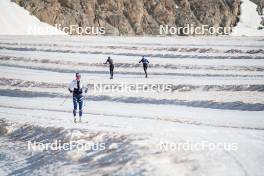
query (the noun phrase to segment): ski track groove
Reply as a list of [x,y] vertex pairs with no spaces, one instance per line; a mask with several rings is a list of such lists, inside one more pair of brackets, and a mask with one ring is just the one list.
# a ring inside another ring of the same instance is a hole
[[[175,70],[180,69],[193,70],[191,69],[200,70],[209,70],[226,71],[230,70],[243,71],[251,71],[262,72],[264,71],[264,67],[250,66],[227,66],[223,65],[219,66],[213,66],[215,65],[210,66],[204,65],[205,66],[192,65],[188,65],[180,64],[182,65],[166,64],[150,64],[151,69],[152,68],[160,68],[171,69]],[[52,59],[33,59],[21,57],[17,57],[5,56],[1,55],[3,56],[0,56],[0,61],[11,61],[27,63],[49,64],[61,65],[70,66],[68,65],[75,66],[83,66],[90,67],[105,68],[105,64],[101,63],[90,63],[82,62],[64,61]],[[141,64],[123,63],[115,63],[115,67],[120,68],[141,68],[142,66]]]
[[[102,43],[91,42],[91,46],[86,40],[70,40],[65,38],[55,41],[42,38],[42,40],[37,41],[39,38],[30,39],[30,43],[27,43],[28,39],[24,39],[19,37],[15,39],[10,39],[4,36],[0,36],[0,65],[11,69],[22,68],[20,72],[48,71],[51,73],[72,73],[76,71],[72,66],[83,66],[88,68],[78,68],[77,70],[83,73],[91,74],[91,76],[108,74],[108,71],[93,71],[88,67],[103,68],[103,65],[99,63],[74,62],[74,57],[68,61],[50,58],[56,58],[56,54],[61,55],[73,54],[94,55],[129,56],[138,57],[143,55],[157,59],[167,58],[170,63],[160,64],[152,64],[150,68],[158,68],[162,71],[150,73],[150,75],[161,75],[156,78],[162,80],[169,76],[179,76],[183,78],[201,78],[209,81],[208,85],[180,84],[173,84],[175,90],[188,89],[185,91],[227,91],[231,93],[241,91],[264,92],[264,82],[259,81],[256,85],[237,84],[233,83],[226,85],[221,84],[221,80],[225,78],[238,81],[246,78],[253,79],[253,82],[260,79],[264,80],[264,66],[247,66],[249,61],[260,63],[264,58],[264,40],[259,38],[251,39],[244,38],[244,43],[240,40],[234,39],[222,38],[204,43],[195,41],[191,38],[187,43],[181,43],[181,37],[178,42],[169,43],[159,42],[158,40],[151,42],[138,41],[132,40],[128,42],[121,40],[113,44],[111,42],[100,39]],[[260,162],[253,159],[263,156],[261,153],[253,155],[245,161],[239,159],[244,157],[240,152],[247,152],[254,144],[255,140],[259,140],[262,142],[256,145],[257,152],[261,152],[260,148],[263,143],[262,133],[264,128],[258,124],[252,125],[251,121],[236,124],[236,121],[224,122],[218,122],[195,119],[187,120],[183,117],[172,117],[162,118],[158,116],[130,115],[123,115],[117,112],[111,113],[103,113],[94,109],[94,112],[84,112],[87,114],[104,118],[110,117],[114,118],[131,119],[138,121],[147,120],[152,121],[176,124],[186,127],[197,127],[200,129],[215,129],[219,132],[224,131],[232,133],[227,136],[234,140],[241,135],[243,145],[243,139],[248,143],[242,150],[237,153],[223,152],[224,158],[229,158],[226,163],[215,162],[218,164],[223,164],[224,168],[235,169],[230,172],[223,170],[220,166],[215,166],[207,172],[224,171],[228,176],[228,173],[240,173],[246,176],[259,174],[261,170],[253,167],[255,173],[250,173],[252,167],[244,164],[248,162]],[[139,104],[156,104],[169,105],[173,104],[177,105],[193,107],[200,107],[210,109],[235,109],[239,111],[264,111],[264,104],[257,103],[229,102],[196,101],[162,100],[155,100],[154,98],[136,97],[127,97],[121,96],[117,97],[105,96],[89,96],[90,101],[108,101],[113,103],[117,102]],[[47,88],[54,89],[67,87],[67,83],[53,83],[41,82],[18,79],[11,79],[1,76],[0,79],[0,96],[19,98],[24,97],[48,97],[52,98],[57,97],[64,98],[71,97],[58,93],[26,91],[20,90],[20,88]],[[61,113],[72,114],[71,110],[56,109],[45,107],[46,106],[36,108],[17,103],[9,105],[2,103],[0,112],[2,115],[8,111],[10,117],[15,116],[32,117],[32,120],[37,119],[43,120],[47,126],[51,124],[43,119],[48,119],[46,113],[53,112],[54,117],[48,117],[53,123],[62,119],[55,115]],[[10,165],[3,165],[9,169],[15,169],[8,175],[20,175],[31,174],[30,170],[32,166],[36,170],[40,164],[53,165],[60,155],[60,153],[50,153],[46,155],[42,154],[27,157],[26,160],[30,163],[23,163],[23,160],[17,161]],[[245,63],[235,66],[217,64],[215,65],[176,64],[172,62],[178,58],[188,60],[188,58],[199,61],[213,60],[220,59],[229,61],[238,60]],[[199,159],[211,159],[218,160],[217,155],[212,157],[201,154],[202,158],[195,158],[197,153],[193,152],[194,159],[183,156],[176,154],[180,159],[177,164],[186,164],[186,167],[194,167],[193,163],[197,164],[195,169],[201,170],[203,176],[203,168],[199,168]],[[122,149],[120,153],[110,153],[110,158],[120,158],[122,154],[132,157],[133,162],[141,158],[136,152],[142,152],[136,148]],[[91,169],[107,166],[109,158],[104,158],[98,163],[83,165],[79,171],[83,172],[91,170],[89,174],[93,175],[99,174]],[[198,70],[207,71],[251,71],[257,73],[256,75],[250,75],[234,72],[237,74],[213,74],[200,74]],[[35,59],[19,57],[19,53],[26,52],[38,58],[38,51],[49,54],[54,57],[42,59]],[[126,63],[125,59],[123,63],[116,63],[117,68],[140,68],[141,64]],[[98,125],[108,128],[107,135],[110,135],[110,129],[119,130],[118,128],[126,128],[118,124],[111,123],[107,124],[103,123]],[[134,76],[135,75],[142,75],[141,71],[116,71],[117,74]],[[209,135],[202,135],[198,133],[193,135],[198,139],[205,139],[213,141],[218,140]],[[190,70],[197,71],[193,73],[177,73],[177,69]],[[220,83],[219,85],[210,84],[212,77],[217,77]],[[35,135],[31,133],[25,136],[21,135],[23,140],[30,139]],[[84,124],[86,128],[78,129],[78,126],[70,129],[81,131],[90,129]],[[68,66],[68,68],[53,68],[48,66],[48,64],[56,66]],[[152,132],[148,130],[149,134],[144,132],[148,139],[154,136]],[[27,112],[34,111],[44,113],[39,115],[33,115]],[[5,56],[5,51],[16,56],[13,57]],[[179,136],[173,139],[185,139],[189,136]],[[51,162],[43,162],[43,159],[54,158]],[[28,126],[33,128],[37,125],[32,121]],[[139,170],[137,175],[143,175],[144,171]],[[140,168],[145,168],[145,161]],[[13,75],[20,74],[17,70]],[[11,91],[9,87],[17,89]],[[211,164],[202,162],[203,165]],[[36,64],[44,64],[40,67]],[[38,66],[29,65],[33,63]],[[172,154],[170,159],[174,159]],[[1,124],[4,121],[0,119]],[[62,127],[63,123],[58,125]],[[66,122],[71,120],[65,119]],[[230,168],[229,164],[234,167]],[[23,120],[19,123],[23,124]],[[219,161],[223,161],[221,157]],[[169,70],[174,72],[169,73]]]
[[[93,46],[89,45],[70,45],[50,44],[40,44],[34,43],[36,44],[30,43],[16,43],[0,42],[0,46],[5,47],[6,45],[9,46],[15,46],[19,47],[24,46],[30,47],[28,46],[35,47],[52,47],[52,48],[56,47],[60,48],[64,48],[66,47],[71,49],[74,48],[78,49],[81,48],[87,49],[92,48],[99,49],[97,48],[104,49],[109,49],[113,50],[117,49],[134,50],[136,51],[139,50],[149,51],[147,50],[153,51],[157,51],[162,52],[167,51],[188,52],[207,53],[230,53],[235,54],[239,53],[252,54],[256,54],[261,53],[259,54],[264,54],[264,50],[262,49],[243,50],[239,49],[235,49],[221,50],[213,48],[207,46],[207,48],[191,47],[186,48],[178,47],[162,46],[164,47],[148,47],[144,46],[140,47],[130,46],[120,46],[110,45],[106,46],[94,45]],[[260,48],[263,46],[254,46]]]
[[[31,48],[21,47],[6,47],[0,46],[0,50],[3,49],[9,50],[12,51],[25,51],[23,52],[32,51],[44,52],[57,53],[63,53],[82,54],[101,54],[110,55],[115,56],[113,55],[120,56],[130,56],[141,57],[143,54],[139,53],[141,54],[134,53],[136,52],[131,53],[125,52],[120,53],[114,52],[94,51],[81,51],[65,50],[59,49],[55,50],[51,49]],[[188,54],[190,55],[182,54],[144,54],[145,56],[155,58],[153,57],[164,58],[186,58],[205,59],[264,59],[264,57],[262,56],[253,56],[249,55],[235,56],[225,56],[221,55],[221,54],[217,56],[202,55]]]
[[[198,126],[213,127],[231,129],[236,129],[249,130],[264,131],[264,126],[263,128],[259,127],[255,127],[237,126],[219,125],[207,123],[196,121],[190,121],[184,120],[184,121],[176,119],[162,118],[153,118],[145,116],[135,116],[115,114],[111,114],[95,113],[87,112],[86,114],[101,116],[121,117],[124,118],[141,119],[152,120],[169,122],[174,123],[184,124]],[[24,107],[12,106],[0,105],[0,107],[4,108],[17,109],[24,110],[22,109],[29,110],[36,110],[54,112],[59,112],[72,113],[72,111],[62,110],[51,109],[45,108],[36,108]],[[0,113],[4,113],[2,112],[0,111]]]
[[[207,85],[177,84],[173,84],[171,83],[172,88],[172,92],[177,91],[181,91],[188,92],[198,90],[207,91],[205,92],[214,91],[228,91],[232,92],[237,91],[245,91],[260,92],[264,92],[264,84],[249,84],[229,85]],[[63,89],[67,88],[68,84],[64,83],[48,83],[44,82],[32,81],[17,79],[13,79],[2,77],[0,77],[0,86],[7,86],[19,88],[27,88],[31,87],[42,88],[63,88]],[[87,86],[90,92],[94,90],[94,84],[89,84],[88,82]],[[149,83],[147,85],[156,85],[158,84]],[[104,83],[101,84],[104,85],[108,85],[110,84]]]
[[[197,107],[201,108],[218,109],[230,110],[253,111],[264,111],[264,104],[258,103],[245,103],[237,101],[235,102],[216,102],[208,100],[195,100],[191,101],[185,100],[171,99],[173,100],[163,99],[148,98],[140,97],[113,97],[106,95],[90,95],[89,98],[90,101],[99,101],[118,102],[130,104],[130,103],[141,104],[165,105],[176,105],[190,107]],[[62,98],[66,98],[70,96],[58,93],[40,92],[24,91],[18,90],[0,89],[0,92],[2,96],[13,97],[26,97],[30,98],[37,97],[42,97],[55,98],[55,97]]]
[[231,153],[228,151],[224,151],[237,165],[237,166],[241,168],[239,169],[243,171],[243,175],[246,176],[250,176],[250,175],[247,171],[247,170],[242,162],[241,160],[240,162],[240,160],[235,157],[237,156],[235,156]]
[[[152,72],[148,74],[150,75],[154,75],[171,76],[193,77],[234,77],[239,78],[237,77],[250,78],[264,78],[264,74],[254,75],[249,75],[229,74],[204,74],[196,73],[198,74],[188,73],[164,73],[156,72]],[[47,71],[59,73],[73,73],[77,71],[76,69],[51,68],[47,68],[35,66],[17,65],[9,64],[5,64],[1,63],[0,66],[1,66],[26,69],[37,70]],[[89,71],[86,69],[78,69],[78,71],[82,73],[93,74],[104,74],[104,75],[109,73],[109,71]],[[115,74],[124,75],[142,75],[142,72],[129,72],[119,71],[115,71]]]

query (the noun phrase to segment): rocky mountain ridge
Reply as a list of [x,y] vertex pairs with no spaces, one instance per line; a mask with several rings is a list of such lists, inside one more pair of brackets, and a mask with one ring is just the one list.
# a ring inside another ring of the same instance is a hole
[[106,34],[113,35],[158,35],[160,32],[160,25],[177,26],[185,26],[192,23],[195,26],[208,25],[214,27],[231,27],[235,26],[239,19],[241,0],[12,0],[23,7],[42,21],[52,25],[58,24],[62,27],[68,27],[71,25],[75,25],[81,27],[102,27],[106,29]]

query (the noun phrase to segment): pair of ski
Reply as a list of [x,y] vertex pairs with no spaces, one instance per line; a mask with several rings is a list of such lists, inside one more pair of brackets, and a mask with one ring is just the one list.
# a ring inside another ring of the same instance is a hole
[[78,123],[77,122],[81,123],[82,121],[82,119],[80,117],[78,122],[76,117],[74,117],[74,123]]
[[88,123],[88,121],[82,121],[82,119],[80,117],[78,121],[76,117],[74,117],[74,123]]

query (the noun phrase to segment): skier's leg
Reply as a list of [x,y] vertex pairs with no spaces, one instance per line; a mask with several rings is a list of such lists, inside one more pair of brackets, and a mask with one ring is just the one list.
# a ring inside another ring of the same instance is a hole
[[148,75],[147,74],[147,65],[145,64],[144,63],[143,67],[145,74],[146,79]]
[[77,104],[77,97],[73,97],[73,112],[74,118],[76,116]]
[[79,116],[81,122],[81,118],[83,113],[82,107],[83,109],[83,97],[80,97],[78,101],[79,107]]
[[77,104],[77,97],[73,97],[73,103],[74,109],[73,110],[74,122],[76,122],[76,118]]
[[109,70],[110,72],[109,71],[110,75],[110,79],[112,79],[112,68],[113,67],[109,66]]
[[146,77],[148,77],[147,68],[148,70],[148,65],[146,65],[146,70],[145,68],[146,72]]
[[113,79],[113,75],[114,67],[110,66],[110,77],[111,75],[110,79]]

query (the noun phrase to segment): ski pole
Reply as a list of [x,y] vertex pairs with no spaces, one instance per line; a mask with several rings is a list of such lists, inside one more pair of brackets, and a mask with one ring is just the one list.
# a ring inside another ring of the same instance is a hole
[[68,96],[66,96],[66,97],[60,105],[61,106],[63,106],[67,100],[68,98]]
[[86,107],[86,96],[83,97],[84,107]]
[[84,96],[83,96],[84,108],[86,105],[86,97],[88,90],[88,88],[86,87]]

